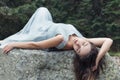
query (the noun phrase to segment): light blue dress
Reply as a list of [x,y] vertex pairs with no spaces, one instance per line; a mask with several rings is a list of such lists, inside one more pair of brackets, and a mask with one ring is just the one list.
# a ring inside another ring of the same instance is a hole
[[34,41],[36,42],[48,39],[54,37],[58,34],[59,34],[63,35],[64,39],[58,46],[56,46],[57,49],[61,49],[64,48],[64,47],[66,44],[69,38],[69,35],[75,34],[79,37],[83,37],[79,31],[72,25],[70,24],[58,23],[54,23],[52,19],[52,17],[50,13],[47,8],[43,7],[41,7],[37,9],[28,22],[24,27],[24,28],[17,33],[12,35],[5,39],[3,41],[1,44],[0,48],[2,48],[8,44],[12,42],[23,42]]

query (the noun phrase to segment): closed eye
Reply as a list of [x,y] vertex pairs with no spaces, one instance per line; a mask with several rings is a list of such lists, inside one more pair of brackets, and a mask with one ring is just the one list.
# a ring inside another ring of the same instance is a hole
[[77,53],[80,53],[81,46],[78,44],[77,43],[78,48],[76,50]]
[[80,53],[80,48],[76,49],[76,52],[79,53]]
[[86,46],[88,45],[88,42],[84,42],[83,45]]

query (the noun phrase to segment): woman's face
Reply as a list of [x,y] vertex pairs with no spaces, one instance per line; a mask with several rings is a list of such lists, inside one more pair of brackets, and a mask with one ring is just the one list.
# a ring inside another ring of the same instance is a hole
[[73,41],[73,47],[76,53],[80,55],[80,56],[84,56],[88,54],[89,53],[91,49],[91,45],[90,42],[87,41],[83,39],[75,38]]

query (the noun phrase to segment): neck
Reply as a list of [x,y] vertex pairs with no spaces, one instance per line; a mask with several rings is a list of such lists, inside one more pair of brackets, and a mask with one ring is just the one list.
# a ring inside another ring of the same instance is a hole
[[72,42],[73,45],[73,41],[76,37],[77,38],[79,37],[75,35],[71,35],[69,40]]
[[71,35],[69,39],[69,43],[70,41],[72,48],[73,46],[73,41],[75,38],[79,38],[75,35]]
[[65,50],[69,50],[73,49],[73,41],[77,36],[73,34],[74,35],[70,35],[69,38],[69,39],[65,47],[64,48]]

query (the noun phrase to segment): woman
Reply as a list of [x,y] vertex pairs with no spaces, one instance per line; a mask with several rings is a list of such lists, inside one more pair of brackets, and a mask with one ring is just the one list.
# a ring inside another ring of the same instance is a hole
[[[77,80],[94,80],[98,74],[99,70],[102,68],[103,60],[102,62],[103,57],[105,54],[109,49],[110,48],[113,41],[109,38],[86,38],[82,36],[80,32],[77,31],[75,27],[70,24],[56,23],[53,22],[52,19],[51,15],[47,8],[43,7],[40,8],[36,10],[36,11],[25,26],[22,30],[15,34],[1,41],[1,45],[0,48],[3,48],[3,52],[6,53],[15,48],[20,48],[39,49],[47,49],[56,48],[60,50],[69,50],[74,49],[76,57],[75,56],[74,62],[76,77]],[[97,46],[101,48],[98,53],[98,49],[95,47]],[[90,74],[85,74],[88,73]]]

